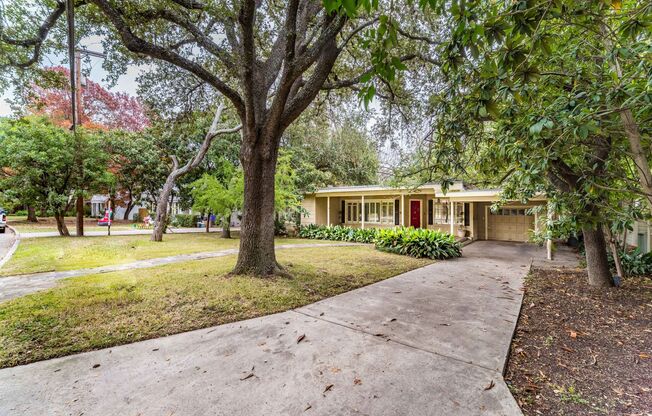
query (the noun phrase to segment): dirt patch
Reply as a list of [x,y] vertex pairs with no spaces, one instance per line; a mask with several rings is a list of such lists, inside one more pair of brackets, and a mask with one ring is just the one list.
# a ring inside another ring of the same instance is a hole
[[606,289],[591,289],[586,282],[586,272],[582,270],[561,269],[557,270],[536,270],[526,279],[524,303],[512,347],[506,375],[508,384],[525,415],[652,415],[652,279],[627,279],[621,288]]

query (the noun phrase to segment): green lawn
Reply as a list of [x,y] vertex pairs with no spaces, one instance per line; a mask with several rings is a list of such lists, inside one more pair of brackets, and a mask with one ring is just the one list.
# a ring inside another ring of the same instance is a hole
[[[148,235],[99,237],[76,238],[72,237],[66,238],[58,237],[26,239],[22,240],[13,256],[0,270],[0,276],[50,271],[62,271],[126,263],[134,261],[175,255],[222,250],[239,247],[239,239],[221,239],[219,233],[194,233],[192,234],[166,234],[163,242],[151,242]],[[279,238],[277,244],[289,244],[293,243],[306,244],[316,243],[312,240]]]
[[234,265],[235,256],[174,264],[131,272],[118,272],[67,279],[60,282],[56,288],[0,304],[0,367],[12,366],[74,353],[118,345],[283,311],[304,305],[426,265],[432,261],[380,252],[368,246],[351,246],[278,250],[277,255],[279,260],[293,276],[264,279],[245,276],[225,276]]

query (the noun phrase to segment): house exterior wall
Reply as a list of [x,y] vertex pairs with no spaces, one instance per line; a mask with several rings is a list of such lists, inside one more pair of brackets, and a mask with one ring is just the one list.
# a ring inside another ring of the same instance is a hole
[[627,233],[626,241],[627,245],[639,248],[644,253],[652,251],[652,226],[648,223],[644,221],[638,221],[633,224],[633,230]]
[[314,196],[306,196],[302,201],[301,205],[303,209],[308,212],[306,214],[302,215],[301,220],[301,225],[305,225],[316,224],[316,209],[315,205],[316,199]]
[[[393,201],[398,209],[399,225],[410,226],[410,201],[419,201],[421,209],[420,216],[420,224],[422,228],[435,229],[448,233],[452,230],[455,235],[461,227],[466,231],[466,235],[475,239],[502,238],[513,240],[517,237],[519,242],[522,235],[525,240],[530,228],[536,228],[533,215],[523,215],[523,209],[545,203],[545,199],[540,197],[527,204],[514,203],[505,205],[505,208],[513,209],[518,207],[516,214],[508,212],[505,218],[491,217],[491,224],[488,224],[487,211],[499,194],[499,190],[479,190],[475,191],[451,190],[446,194],[439,195],[428,189],[421,189],[412,194],[407,190],[393,190],[385,188],[376,191],[366,187],[362,190],[345,188],[326,188],[315,194],[307,195],[301,204],[308,212],[308,216],[302,217],[302,224],[327,225],[329,215],[331,225],[345,225],[357,228],[362,227],[361,222],[342,222],[342,202],[362,202],[363,194],[365,203],[375,201]],[[430,200],[434,203],[438,201],[448,203],[454,223],[452,228],[450,222],[428,224],[429,218],[428,205]],[[382,223],[370,222],[366,219],[364,228],[393,228],[395,223]],[[462,204],[464,204],[468,225],[458,223],[456,214]],[[487,233],[487,225],[493,225],[500,228]],[[545,222],[540,218],[539,224]],[[515,218],[506,218],[513,215]]]

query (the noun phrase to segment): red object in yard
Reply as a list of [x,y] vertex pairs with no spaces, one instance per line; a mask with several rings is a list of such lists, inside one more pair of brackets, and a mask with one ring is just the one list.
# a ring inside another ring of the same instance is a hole
[[98,220],[98,226],[110,226],[111,224],[111,218],[112,212],[110,209],[106,209],[105,212],[104,216],[102,219]]

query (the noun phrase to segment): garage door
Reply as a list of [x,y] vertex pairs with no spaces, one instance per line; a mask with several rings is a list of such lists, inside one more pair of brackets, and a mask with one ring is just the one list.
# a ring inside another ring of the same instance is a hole
[[489,209],[488,222],[488,239],[493,240],[516,241],[524,242],[529,240],[529,231],[534,228],[534,215],[526,215],[526,208],[512,208],[506,207],[493,214]]

